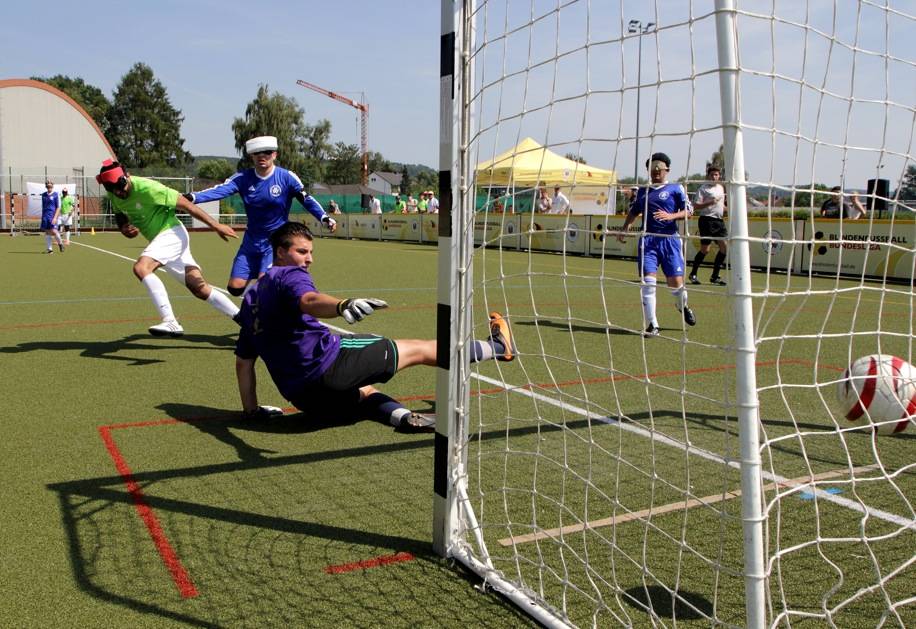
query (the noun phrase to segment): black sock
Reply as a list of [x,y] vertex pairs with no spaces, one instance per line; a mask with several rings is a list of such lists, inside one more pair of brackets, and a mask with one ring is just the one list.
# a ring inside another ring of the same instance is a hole
[[698,271],[700,265],[703,261],[705,259],[705,255],[702,251],[698,251],[695,256],[693,262],[692,266],[691,275],[696,275]]
[[719,251],[714,260],[714,265],[712,275],[711,277],[714,279],[718,279],[720,270],[725,262],[726,256],[723,252]]

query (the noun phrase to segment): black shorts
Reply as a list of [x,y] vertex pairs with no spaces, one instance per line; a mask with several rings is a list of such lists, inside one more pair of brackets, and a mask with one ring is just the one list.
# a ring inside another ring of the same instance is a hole
[[335,361],[319,380],[303,386],[290,402],[300,410],[311,412],[324,411],[343,414],[354,410],[359,401],[359,387],[389,381],[397,371],[398,363],[397,348],[395,342],[390,339],[374,335],[341,335],[340,351]]
[[728,234],[726,225],[723,219],[712,216],[699,216],[699,231],[701,238],[701,245],[709,245],[714,241],[719,242],[727,238]]

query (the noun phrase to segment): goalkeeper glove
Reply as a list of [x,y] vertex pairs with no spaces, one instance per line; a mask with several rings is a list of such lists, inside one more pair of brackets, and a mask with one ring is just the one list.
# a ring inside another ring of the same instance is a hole
[[195,195],[192,193],[182,193],[181,197],[183,197],[188,201],[192,203],[196,202],[195,201]]
[[321,219],[321,223],[329,230],[333,231],[336,226],[336,221],[328,215],[326,213]]
[[388,308],[388,304],[383,300],[372,298],[358,298],[341,301],[337,305],[337,311],[348,323],[352,324],[363,319],[371,314],[378,309]]
[[245,411],[243,414],[244,419],[254,421],[262,421],[281,416],[284,414],[281,408],[270,406],[262,405],[253,411]]

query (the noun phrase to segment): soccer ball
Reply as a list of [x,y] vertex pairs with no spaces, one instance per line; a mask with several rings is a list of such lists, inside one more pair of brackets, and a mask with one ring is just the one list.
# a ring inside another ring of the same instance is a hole
[[846,370],[844,376],[837,384],[837,395],[841,414],[852,424],[858,426],[873,426],[879,434],[890,434],[903,431],[910,423],[916,423],[916,367],[899,357],[882,354],[874,354],[856,359]]

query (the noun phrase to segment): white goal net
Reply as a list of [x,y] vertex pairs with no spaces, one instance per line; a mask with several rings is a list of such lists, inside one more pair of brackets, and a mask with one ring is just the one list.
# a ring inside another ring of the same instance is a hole
[[[704,1],[444,0],[442,13],[438,415],[436,441],[434,542],[438,553],[455,559],[546,626],[916,626],[916,376],[914,342],[916,311],[916,160],[916,7],[908,0],[708,0]],[[683,190],[695,208],[674,232],[654,237],[670,244],[655,275],[647,256],[637,263],[638,242],[652,234],[639,206],[628,235],[621,231],[632,199],[666,199],[664,180],[650,178],[646,162],[657,152],[669,156],[668,191]],[[516,349],[514,360],[470,363],[471,341],[489,335],[488,314],[495,311],[508,321]],[[707,166],[721,167],[728,234],[701,232],[699,215],[708,213]],[[659,333],[649,335],[653,299]],[[883,357],[849,370],[856,358]]]

